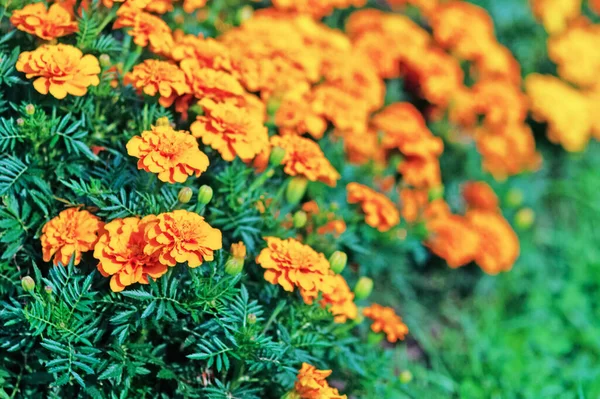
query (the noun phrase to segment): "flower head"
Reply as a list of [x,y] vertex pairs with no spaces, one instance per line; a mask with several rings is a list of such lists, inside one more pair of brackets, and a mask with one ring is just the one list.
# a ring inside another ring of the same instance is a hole
[[347,201],[352,204],[359,203],[365,215],[365,220],[368,225],[377,229],[382,232],[388,231],[400,222],[400,218],[399,213],[392,201],[382,194],[366,186],[354,182],[347,185]]
[[170,27],[162,19],[158,17],[126,3],[120,7],[117,13],[117,18],[112,28],[117,29],[125,27],[130,29],[128,33],[132,37],[135,44],[142,47],[150,46],[150,50],[157,54],[169,54],[173,46],[173,40]]
[[271,146],[279,146],[285,150],[285,156],[283,162],[285,173],[292,176],[300,175],[304,176],[311,181],[320,181],[331,186],[335,186],[337,180],[341,177],[329,162],[316,142],[304,137],[292,135],[286,136],[273,136],[271,139]]
[[317,370],[314,366],[304,363],[298,373],[297,380],[294,386],[295,393],[299,395],[300,399],[346,399],[347,395],[340,395],[336,388],[330,387],[326,379],[333,372],[330,370]]
[[94,256],[99,262],[97,266],[102,275],[106,277],[111,276],[110,287],[113,292],[120,292],[126,287],[135,283],[148,284],[148,277],[157,279],[167,272],[168,267],[160,263],[157,254],[145,254],[144,249],[146,244],[145,237],[146,229],[156,221],[156,217],[152,215],[143,218],[131,217],[123,219],[116,219],[105,225],[104,232],[100,237],[94,249]]
[[332,275],[328,261],[322,253],[318,253],[309,246],[291,238],[284,240],[274,237],[266,237],[267,247],[261,251],[255,260],[265,271],[264,277],[270,284],[279,284],[287,291],[292,292],[296,286],[302,295],[306,303],[310,303],[318,296],[319,292],[331,293],[334,281],[328,277]]
[[188,133],[184,131],[176,131],[169,125],[152,126],[151,130],[142,132],[141,136],[133,136],[127,144],[128,155],[139,158],[138,168],[148,172],[157,173],[159,180],[173,184],[177,182],[182,183],[186,181],[187,177],[193,175],[197,177],[207,170],[209,163],[208,157],[198,147],[197,141]]
[[222,248],[222,236],[221,231],[212,227],[198,214],[184,210],[175,210],[175,211],[158,215],[156,221],[146,229],[144,253],[149,255],[158,254],[160,264],[174,266],[178,263],[187,262],[189,267],[194,268],[201,265],[204,261],[213,261],[215,251]]
[[79,210],[75,208],[70,208],[63,211],[57,216],[45,224],[42,229],[41,241],[43,253],[43,261],[48,262],[54,257],[53,263],[67,265],[74,255],[74,265],[80,264],[82,253],[92,250],[98,240],[98,236],[103,226],[103,222],[97,217],[85,210]]
[[334,321],[337,323],[344,323],[349,319],[354,320],[358,315],[358,309],[354,301],[354,294],[350,289],[345,279],[340,274],[335,274],[330,277],[333,281],[333,290],[329,293],[323,293],[321,301],[319,302],[322,307],[327,308],[330,313],[334,316]]
[[484,182],[476,181],[468,182],[463,186],[462,193],[466,203],[472,209],[477,209],[489,211],[497,211],[499,208],[498,198],[490,186]]
[[175,65],[171,63],[164,61],[148,59],[142,63],[134,66],[133,70],[124,76],[124,85],[132,84],[135,89],[148,95],[154,96],[158,93],[160,95],[159,104],[165,107],[171,106],[177,97],[190,93],[190,87],[188,86],[184,72]]
[[74,22],[69,12],[60,4],[52,4],[48,10],[43,3],[36,3],[27,5],[21,9],[14,11],[10,19],[11,23],[18,29],[37,36],[45,40],[50,40],[74,33],[78,30],[77,22]]
[[33,84],[35,89],[42,94],[50,94],[58,99],[63,99],[68,94],[79,96],[85,95],[89,86],[97,86],[99,82],[100,66],[97,58],[92,55],[85,55],[75,47],[63,44],[45,45],[38,47],[35,51],[21,53],[16,64],[16,70],[25,73],[28,79],[36,78]]
[[408,334],[408,327],[404,324],[402,320],[395,312],[393,308],[389,307],[384,307],[378,304],[373,304],[373,305],[364,309],[363,315],[373,320],[371,327],[372,331],[376,333],[383,331],[386,335],[387,340],[392,343],[396,342],[398,339],[403,340],[406,334]]
[[268,129],[263,125],[261,117],[247,108],[238,106],[231,102],[217,103],[208,99],[199,102],[204,108],[205,114],[197,117],[196,121],[192,123],[190,129],[193,136],[202,139],[203,143],[218,151],[224,160],[231,161],[238,155],[243,161],[249,161],[257,155],[269,147]]

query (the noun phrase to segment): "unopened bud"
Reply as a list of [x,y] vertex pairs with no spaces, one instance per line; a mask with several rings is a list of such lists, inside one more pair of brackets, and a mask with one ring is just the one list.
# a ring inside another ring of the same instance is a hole
[[384,334],[380,332],[378,333],[372,332],[374,331],[369,331],[367,338],[367,342],[370,344],[379,344],[384,338]]
[[517,227],[523,230],[530,229],[533,224],[535,220],[535,212],[530,208],[523,208],[516,213],[515,219],[515,223]]
[[188,203],[191,200],[193,193],[192,189],[188,187],[184,187],[179,191],[178,196],[178,198],[179,202],[184,204]]
[[44,289],[47,294],[50,295],[54,292],[53,291],[52,287],[47,285]]
[[269,158],[269,162],[272,166],[276,166],[280,165],[283,161],[286,153],[284,149],[280,147],[276,146],[277,147],[272,148],[271,153]]
[[242,272],[244,264],[244,260],[239,258],[238,258],[232,256],[226,261],[225,268],[225,272],[230,275],[236,275]]
[[248,323],[252,325],[256,323],[257,319],[257,318],[256,314],[252,313],[250,313],[247,317],[247,319]]
[[412,381],[413,377],[413,375],[409,370],[405,370],[401,372],[398,378],[401,383],[406,384]]
[[25,122],[24,121],[22,118],[18,118],[16,121],[17,125],[20,126],[24,125]]
[[25,110],[28,115],[33,115],[35,112],[35,106],[32,104],[28,104],[27,106],[26,104]]
[[205,205],[209,203],[212,199],[213,195],[213,191],[211,187],[207,185],[203,185],[199,188],[198,197],[198,203],[201,204]]
[[443,199],[444,197],[444,186],[439,185],[441,186],[435,187],[430,189],[428,193],[429,201],[434,201],[438,199]]
[[170,126],[170,123],[168,118],[166,117],[160,117],[156,122],[156,126],[159,127]]
[[339,251],[335,251],[329,258],[330,267],[333,272],[337,274],[341,273],[344,269],[346,267],[347,261],[347,255],[345,252]]
[[247,5],[241,8],[240,8],[238,12],[238,16],[239,22],[243,22],[251,18],[254,10],[251,6]]
[[307,216],[306,212],[302,211],[297,211],[293,216],[293,224],[295,228],[301,228],[305,226],[307,222]]
[[308,184],[308,180],[303,177],[295,177],[290,180],[286,189],[286,199],[288,203],[294,205],[300,202],[305,193]]
[[110,56],[107,54],[101,54],[99,57],[99,62],[102,67],[109,67],[111,64]]
[[26,276],[22,278],[21,283],[23,289],[27,292],[32,292],[35,288],[35,282],[32,277],[28,276]]
[[507,205],[514,208],[518,207],[522,204],[524,199],[523,192],[520,190],[516,188],[511,188],[508,192],[505,198]]
[[355,297],[358,300],[366,299],[371,293],[373,289],[373,280],[367,277],[360,277],[356,284],[354,289]]

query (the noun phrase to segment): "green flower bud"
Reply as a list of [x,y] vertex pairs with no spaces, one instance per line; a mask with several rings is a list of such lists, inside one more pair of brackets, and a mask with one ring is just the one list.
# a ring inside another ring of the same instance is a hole
[[251,313],[247,316],[247,320],[250,325],[256,324],[257,318],[256,314],[252,313]]
[[356,300],[366,299],[371,293],[373,289],[373,280],[367,277],[361,277],[356,284],[354,290]]
[[429,201],[433,201],[439,199],[443,199],[444,197],[444,186],[440,185],[440,186],[430,189],[428,193]]
[[293,216],[293,224],[295,228],[301,228],[305,226],[307,222],[307,216],[306,212],[302,211],[297,211]]
[[335,251],[329,258],[330,265],[331,269],[334,273],[338,274],[342,272],[346,266],[347,262],[347,255],[345,252],[339,251]]
[[530,208],[524,208],[519,210],[515,216],[515,223],[518,228],[522,230],[526,230],[530,228],[535,221],[535,212]]
[[524,196],[522,191],[516,188],[511,188],[508,192],[505,198],[507,205],[514,208],[518,207],[522,204],[524,200]]
[[17,125],[19,126],[23,126],[25,122],[24,121],[22,118],[18,118],[16,121]]
[[26,104],[25,110],[28,115],[33,115],[35,112],[35,106],[32,104],[28,104],[27,106]]
[[32,292],[35,288],[35,282],[32,277],[28,276],[26,276],[22,278],[21,283],[23,289],[27,292]]
[[107,54],[101,54],[99,57],[99,62],[102,67],[109,67],[111,64],[110,56]]
[[409,370],[405,370],[401,372],[398,378],[401,383],[406,384],[412,381],[413,377],[413,375]]
[[237,275],[242,272],[244,264],[244,259],[231,256],[226,262],[225,267],[225,272],[230,275]]
[[53,291],[52,287],[47,285],[44,289],[47,294],[50,295],[54,292]]
[[295,177],[289,180],[288,185],[286,189],[286,199],[288,203],[293,205],[298,204],[304,195],[308,184],[308,180],[303,177]]
[[269,159],[269,163],[273,166],[277,166],[281,164],[285,156],[285,151],[283,148],[279,147],[274,147],[271,151],[271,153]]
[[159,127],[166,126],[170,126],[170,123],[168,118],[166,117],[160,117],[156,122],[156,126]]
[[193,193],[192,189],[188,187],[184,187],[179,191],[178,196],[178,198],[179,202],[184,204],[189,203],[192,197]]
[[205,205],[209,203],[212,199],[213,195],[213,191],[211,187],[207,185],[203,185],[199,188],[198,197],[198,203],[201,204]]
[[374,345],[379,344],[384,338],[384,334],[380,332],[381,333],[376,333],[372,331],[369,331],[367,338],[367,342]]

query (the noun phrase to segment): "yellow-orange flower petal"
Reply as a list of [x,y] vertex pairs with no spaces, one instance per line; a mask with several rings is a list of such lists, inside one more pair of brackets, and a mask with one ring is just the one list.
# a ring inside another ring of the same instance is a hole
[[389,307],[384,307],[378,304],[374,304],[369,307],[363,309],[363,315],[373,320],[371,327],[373,332],[378,333],[383,331],[386,335],[387,340],[392,343],[396,342],[398,339],[403,340],[408,332],[408,327],[404,324],[402,320],[395,312],[393,308]]
[[354,182],[347,185],[347,199],[349,204],[360,204],[362,209],[365,214],[365,221],[368,225],[377,229],[383,232],[387,231],[398,224],[400,220],[399,212],[391,200],[384,195],[366,186]]
[[42,39],[47,40],[52,40],[78,31],[78,25],[72,18],[69,12],[61,4],[52,4],[48,10],[43,2],[25,5],[22,9],[14,10],[10,19],[11,23],[18,29],[37,36]]

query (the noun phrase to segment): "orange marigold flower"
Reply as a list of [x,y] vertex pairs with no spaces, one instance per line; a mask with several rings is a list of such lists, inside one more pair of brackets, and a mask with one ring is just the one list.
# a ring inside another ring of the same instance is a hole
[[469,208],[490,211],[497,211],[499,208],[499,203],[498,198],[491,187],[487,183],[479,181],[471,181],[473,182],[468,182],[463,186],[462,193],[465,200]]
[[317,143],[307,138],[294,135],[286,136],[274,136],[270,139],[272,147],[279,146],[285,150],[285,156],[283,162],[285,173],[292,176],[301,175],[305,176],[309,181],[320,181],[331,186],[335,186],[337,181],[341,177],[327,159]]
[[202,67],[200,62],[195,59],[191,58],[180,61],[180,67],[185,74],[188,84],[191,88],[191,92],[196,98],[201,99],[207,98],[217,101],[233,97],[243,96],[246,92],[237,79],[227,72]]
[[273,0],[273,5],[275,8],[287,11],[291,11],[300,13],[309,14],[315,18],[321,18],[332,13],[335,8],[346,8],[352,6],[357,7],[361,7],[366,4],[366,0]]
[[103,226],[103,222],[97,217],[85,210],[79,210],[75,208],[70,208],[63,211],[57,216],[45,224],[42,229],[41,242],[44,262],[48,262],[54,257],[53,262],[56,266],[60,263],[64,265],[68,264],[74,255],[74,265],[80,264],[82,253],[92,250],[98,240],[98,236]]
[[173,40],[171,30],[167,24],[160,18],[156,16],[132,6],[125,4],[118,9],[117,17],[112,29],[131,28],[127,33],[134,38],[134,43],[141,47],[145,47],[149,45],[151,51],[157,54],[169,54],[173,46]]
[[234,258],[243,259],[246,257],[246,252],[247,252],[245,244],[241,241],[237,242],[239,243],[235,243],[231,244],[230,250],[231,254]]
[[512,267],[519,255],[520,248],[518,237],[510,225],[502,215],[498,211],[476,210],[469,210],[466,215],[467,220],[480,237],[480,243],[479,248],[475,256],[475,261],[487,274],[497,274],[503,271],[509,271]]
[[296,382],[294,388],[295,393],[302,399],[346,399],[347,395],[341,395],[336,388],[330,387],[326,379],[333,372],[330,370],[317,370],[314,366],[304,363],[298,373]]
[[404,182],[411,186],[418,188],[426,188],[437,187],[441,185],[441,174],[439,162],[437,158],[433,157],[407,156],[398,164],[398,171],[402,174]]
[[359,203],[365,215],[365,220],[368,225],[377,229],[382,232],[387,231],[398,224],[400,221],[399,213],[392,201],[382,194],[366,186],[354,182],[347,185],[347,201],[351,204]]
[[456,268],[463,266],[473,261],[477,255],[480,247],[480,237],[470,224],[464,217],[457,215],[441,215],[427,221],[427,228],[429,235],[425,244],[433,253],[446,261],[449,267]]
[[63,44],[43,45],[33,51],[21,53],[16,64],[16,70],[25,73],[28,79],[36,78],[33,83],[34,88],[41,94],[50,94],[58,99],[63,99],[68,94],[79,96],[86,95],[88,86],[97,86],[99,82],[100,66],[97,58],[92,55],[85,55],[75,47]]
[[549,75],[531,74],[526,77],[525,88],[531,102],[531,109],[534,119],[540,122],[548,122],[547,134],[550,141],[562,145],[567,151],[574,152],[582,151],[586,146],[591,136],[593,122],[588,100],[584,94],[557,78]]
[[114,220],[104,226],[104,232],[100,237],[94,249],[94,256],[99,262],[97,266],[99,270],[104,277],[112,276],[110,282],[110,287],[113,292],[120,292],[126,287],[135,283],[148,284],[148,278],[157,279],[167,272],[167,266],[160,263],[157,254],[144,254],[144,248],[146,244],[145,235],[146,229],[157,220],[153,214],[142,219],[135,217]]
[[128,73],[124,76],[124,85],[131,84],[137,91],[151,96],[160,95],[159,104],[165,107],[170,107],[177,97],[191,92],[190,88],[186,82],[186,77],[183,71],[174,64],[164,61],[148,59],[142,63],[134,66],[132,71]]
[[232,67],[228,48],[212,38],[206,38],[199,36],[187,35],[183,35],[177,30],[174,35],[175,42],[171,52],[172,59],[176,61],[181,61],[187,59],[194,59],[198,62],[199,66],[218,70],[231,71]]
[[177,263],[187,262],[189,267],[195,268],[201,265],[204,261],[213,261],[215,251],[222,248],[222,236],[221,231],[212,227],[198,214],[184,210],[175,210],[175,211],[158,215],[156,222],[146,229],[144,253],[149,255],[157,253],[161,264],[174,267]]
[[413,189],[405,188],[400,191],[401,213],[402,217],[409,223],[414,223],[420,219],[421,215],[429,202],[428,190],[424,189]]
[[208,99],[199,102],[204,108],[205,114],[197,117],[196,121],[191,125],[190,129],[193,136],[202,139],[203,143],[218,151],[224,160],[231,161],[238,155],[243,161],[249,161],[269,146],[268,131],[258,116],[247,109],[238,107],[230,102],[224,103],[216,103]]
[[567,27],[568,23],[578,17],[581,13],[582,0],[531,0],[532,4],[532,8],[535,15],[542,23],[549,34],[556,34],[561,32]]
[[184,0],[183,4],[183,8],[186,13],[191,13],[205,6],[207,2],[207,0]]
[[284,240],[274,237],[265,237],[268,246],[257,255],[256,262],[265,270],[264,279],[272,284],[279,284],[285,291],[292,292],[297,286],[305,302],[309,304],[321,293],[332,293],[334,281],[328,277],[332,274],[329,263],[323,254],[317,252],[310,247],[292,238]]
[[338,237],[346,231],[347,226],[344,220],[330,220],[325,224],[317,229],[317,233],[322,235],[325,234],[331,234],[336,237]]
[[358,309],[354,301],[354,294],[349,287],[345,279],[341,275],[338,274],[328,277],[333,280],[333,290],[329,293],[324,293],[320,302],[319,302],[322,307],[327,309],[334,317],[334,321],[337,323],[344,323],[349,319],[354,320],[358,315]]
[[44,3],[35,3],[27,5],[21,9],[13,11],[10,21],[17,29],[37,36],[45,40],[50,40],[77,32],[78,28],[77,22],[73,21],[69,12],[61,4],[52,4],[48,10]]
[[363,309],[363,315],[373,320],[371,327],[372,331],[376,333],[383,331],[386,335],[387,340],[392,343],[396,342],[398,339],[403,340],[406,335],[409,331],[407,326],[403,322],[401,318],[396,314],[393,308],[389,307],[384,307],[378,304],[373,304],[369,307]]
[[294,134],[304,135],[306,132],[316,139],[321,139],[327,128],[327,121],[315,111],[311,103],[310,95],[294,97],[290,96],[282,100],[275,115],[275,123],[279,129],[281,135]]
[[499,79],[510,82],[514,85],[520,86],[521,82],[521,74],[520,65],[508,48],[496,42],[494,42],[486,48],[484,56],[477,59],[474,64],[474,76],[479,79]]
[[364,164],[371,161],[379,165],[384,165],[386,161],[386,151],[381,145],[377,132],[374,128],[370,128],[364,132],[353,131],[337,132],[342,134],[344,142],[344,151],[349,162],[356,164]]
[[528,110],[528,104],[527,97],[523,94],[519,88],[502,79],[484,79],[479,81],[472,87],[472,95],[475,97],[477,112],[485,116],[485,124],[492,128],[525,121]]
[[151,130],[142,132],[141,136],[133,136],[127,144],[128,155],[139,158],[138,168],[148,172],[157,173],[160,181],[169,182],[173,184],[177,182],[182,183],[191,175],[199,176],[209,167],[209,159],[203,152],[199,150],[197,141],[188,133],[184,131],[175,131],[170,125],[161,123],[157,126],[152,126]]

